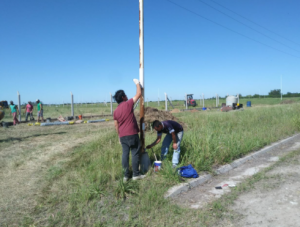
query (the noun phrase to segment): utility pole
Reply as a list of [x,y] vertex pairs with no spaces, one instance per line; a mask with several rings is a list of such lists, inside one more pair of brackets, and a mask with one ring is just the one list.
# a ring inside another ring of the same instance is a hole
[[186,105],[186,109],[188,109],[188,103],[187,98],[187,94],[185,95],[185,99],[186,103],[185,101]]
[[169,110],[168,109],[167,104],[167,93],[165,93],[165,111]]
[[74,103],[73,105],[74,100],[72,92],[71,93],[71,114],[73,118],[73,120],[75,120],[74,115]]
[[[19,92],[17,93],[18,95],[18,102],[19,116],[19,121],[21,121],[21,100]],[[26,108],[26,107],[25,106],[25,108]]]
[[110,100],[111,106],[111,114],[113,117],[113,107],[112,98],[112,94],[110,92],[110,98],[111,102]]
[[139,0],[139,44],[140,50],[139,79],[142,89],[141,87],[142,94],[140,98],[140,136],[142,152],[146,151],[145,150],[145,136],[144,129],[145,131],[144,116],[144,91],[145,87],[144,80],[144,0]]

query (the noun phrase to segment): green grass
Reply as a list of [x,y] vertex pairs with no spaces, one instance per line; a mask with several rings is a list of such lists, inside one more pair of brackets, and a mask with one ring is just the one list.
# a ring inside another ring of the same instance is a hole
[[[212,204],[213,212],[184,209],[163,198],[164,193],[172,186],[180,181],[171,167],[171,152],[163,165],[163,170],[158,173],[149,172],[147,178],[139,182],[122,183],[123,175],[121,165],[122,148],[118,143],[117,134],[111,129],[104,135],[100,137],[95,141],[78,147],[71,152],[60,156],[62,158],[71,160],[63,164],[53,164],[48,171],[47,185],[43,190],[43,196],[38,199],[38,204],[30,220],[37,226],[179,226],[183,224],[190,226],[209,226],[217,219],[222,217],[226,204],[216,202]],[[182,144],[181,165],[191,164],[199,171],[211,171],[212,167],[230,162],[252,151],[299,131],[300,116],[299,118],[300,104],[272,106],[264,108],[248,108],[243,111],[230,112],[224,113],[215,111],[211,112],[181,113],[175,114],[186,126]],[[146,136],[146,144],[153,142],[156,137],[155,133],[148,132]],[[160,158],[160,144],[155,147],[154,152]],[[154,155],[150,152],[150,158],[154,161]]]
[[[98,104],[74,104],[74,114],[77,116],[81,114],[84,115],[92,115],[90,114],[99,115],[108,115],[111,113],[110,104],[109,102],[106,107],[102,102],[101,104],[97,103]],[[56,118],[61,115],[64,117],[71,116],[71,105],[70,104],[66,105],[53,105],[49,106],[45,105],[44,108],[44,119],[49,118]],[[282,102],[280,98],[266,98],[260,97],[262,98],[241,98],[240,101],[246,108],[247,101],[251,101],[252,106],[268,105],[272,105],[281,104]],[[165,110],[165,102],[160,100],[160,105],[156,102],[148,102],[148,106],[162,110]],[[212,108],[216,107],[216,99],[205,99],[205,107]],[[183,100],[177,101],[172,102],[176,109],[185,109],[184,102]],[[295,98],[283,98],[283,103],[284,101],[293,102],[300,102],[300,97]],[[10,116],[10,111],[5,109],[6,114],[3,121],[12,121],[12,116]],[[202,99],[201,101],[196,97],[197,107],[198,108],[203,106]],[[226,103],[226,99],[219,99],[219,108],[222,103]],[[24,106],[22,106],[22,116],[22,120],[25,120]],[[36,119],[37,112],[34,106],[34,118]],[[118,103],[113,103],[113,109],[116,109]],[[168,109],[172,111],[172,108],[168,103]],[[147,102],[145,102],[145,107],[147,107]],[[139,106],[136,108],[139,109]]]

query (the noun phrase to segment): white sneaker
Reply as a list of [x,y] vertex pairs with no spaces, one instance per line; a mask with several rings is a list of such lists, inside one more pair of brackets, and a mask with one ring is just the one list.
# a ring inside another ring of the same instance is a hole
[[131,179],[134,180],[138,180],[142,179],[146,177],[146,175],[138,175],[140,176],[135,176]]
[[128,177],[124,177],[123,180],[124,183],[128,181],[130,179]]

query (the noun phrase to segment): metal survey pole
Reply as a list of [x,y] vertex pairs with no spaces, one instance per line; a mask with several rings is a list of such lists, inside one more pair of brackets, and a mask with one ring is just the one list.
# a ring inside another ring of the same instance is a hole
[[204,100],[204,94],[202,92],[203,102],[203,107],[205,107]]
[[186,105],[186,109],[188,109],[188,108],[187,95],[186,93],[185,97]]
[[143,10],[144,6],[144,0],[139,0],[139,43],[140,51],[139,78],[142,89],[141,87],[142,94],[140,98],[140,136],[142,152],[145,150],[145,139],[144,132],[145,128],[144,123],[144,91],[145,87],[144,80],[144,14]]
[[73,118],[73,120],[75,120],[74,115],[74,102],[73,104],[74,100],[73,95],[71,91],[71,114]]
[[148,97],[147,99],[147,108],[148,106]]
[[216,96],[216,107],[218,107],[217,98],[217,93]]
[[167,93],[165,93],[165,111],[169,110],[168,109],[167,102]]
[[[19,121],[21,121],[21,100],[19,92],[17,93],[18,95],[18,102],[19,116]],[[26,108],[26,107],[25,106],[25,108]]]
[[239,104],[239,94],[237,94],[238,102]]
[[113,105],[112,98],[112,94],[110,92],[110,101],[111,113],[112,117],[113,115]]

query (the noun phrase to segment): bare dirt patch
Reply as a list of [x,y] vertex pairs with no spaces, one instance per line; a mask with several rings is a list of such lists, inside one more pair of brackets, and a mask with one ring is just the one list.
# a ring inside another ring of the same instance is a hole
[[235,202],[235,204],[232,208],[233,211],[238,213],[242,217],[238,220],[233,222],[234,226],[251,226],[255,227],[282,226],[297,226],[300,221],[299,211],[300,207],[300,183],[299,179],[300,175],[299,173],[300,169],[299,165],[300,161],[300,154],[298,156],[284,163],[267,173],[268,178],[261,181],[255,184],[255,189],[248,193],[241,195]]
[[289,100],[284,100],[279,103],[281,104],[290,104],[295,103],[295,100],[293,100],[287,99]]
[[81,124],[61,126],[53,126],[47,127],[20,125],[6,129],[0,129],[0,158],[1,162],[0,183],[0,226],[19,226],[25,216],[32,211],[37,204],[37,200],[41,194],[41,190],[45,184],[49,167],[56,162],[64,162],[68,160],[59,160],[53,159],[54,156],[71,152],[75,147],[93,140],[98,137],[101,133],[105,133],[113,128],[113,122],[105,122],[96,124]]
[[[172,113],[164,111],[159,110],[155,108],[147,107],[145,109],[145,125],[146,129],[150,129],[150,125],[153,121],[158,120],[160,121],[171,120],[177,121],[177,119],[176,117],[172,115]],[[140,116],[139,112],[136,111],[135,114],[137,121],[138,122],[139,122],[139,118]]]
[[180,113],[180,110],[178,109],[174,109],[169,112],[171,113]]

